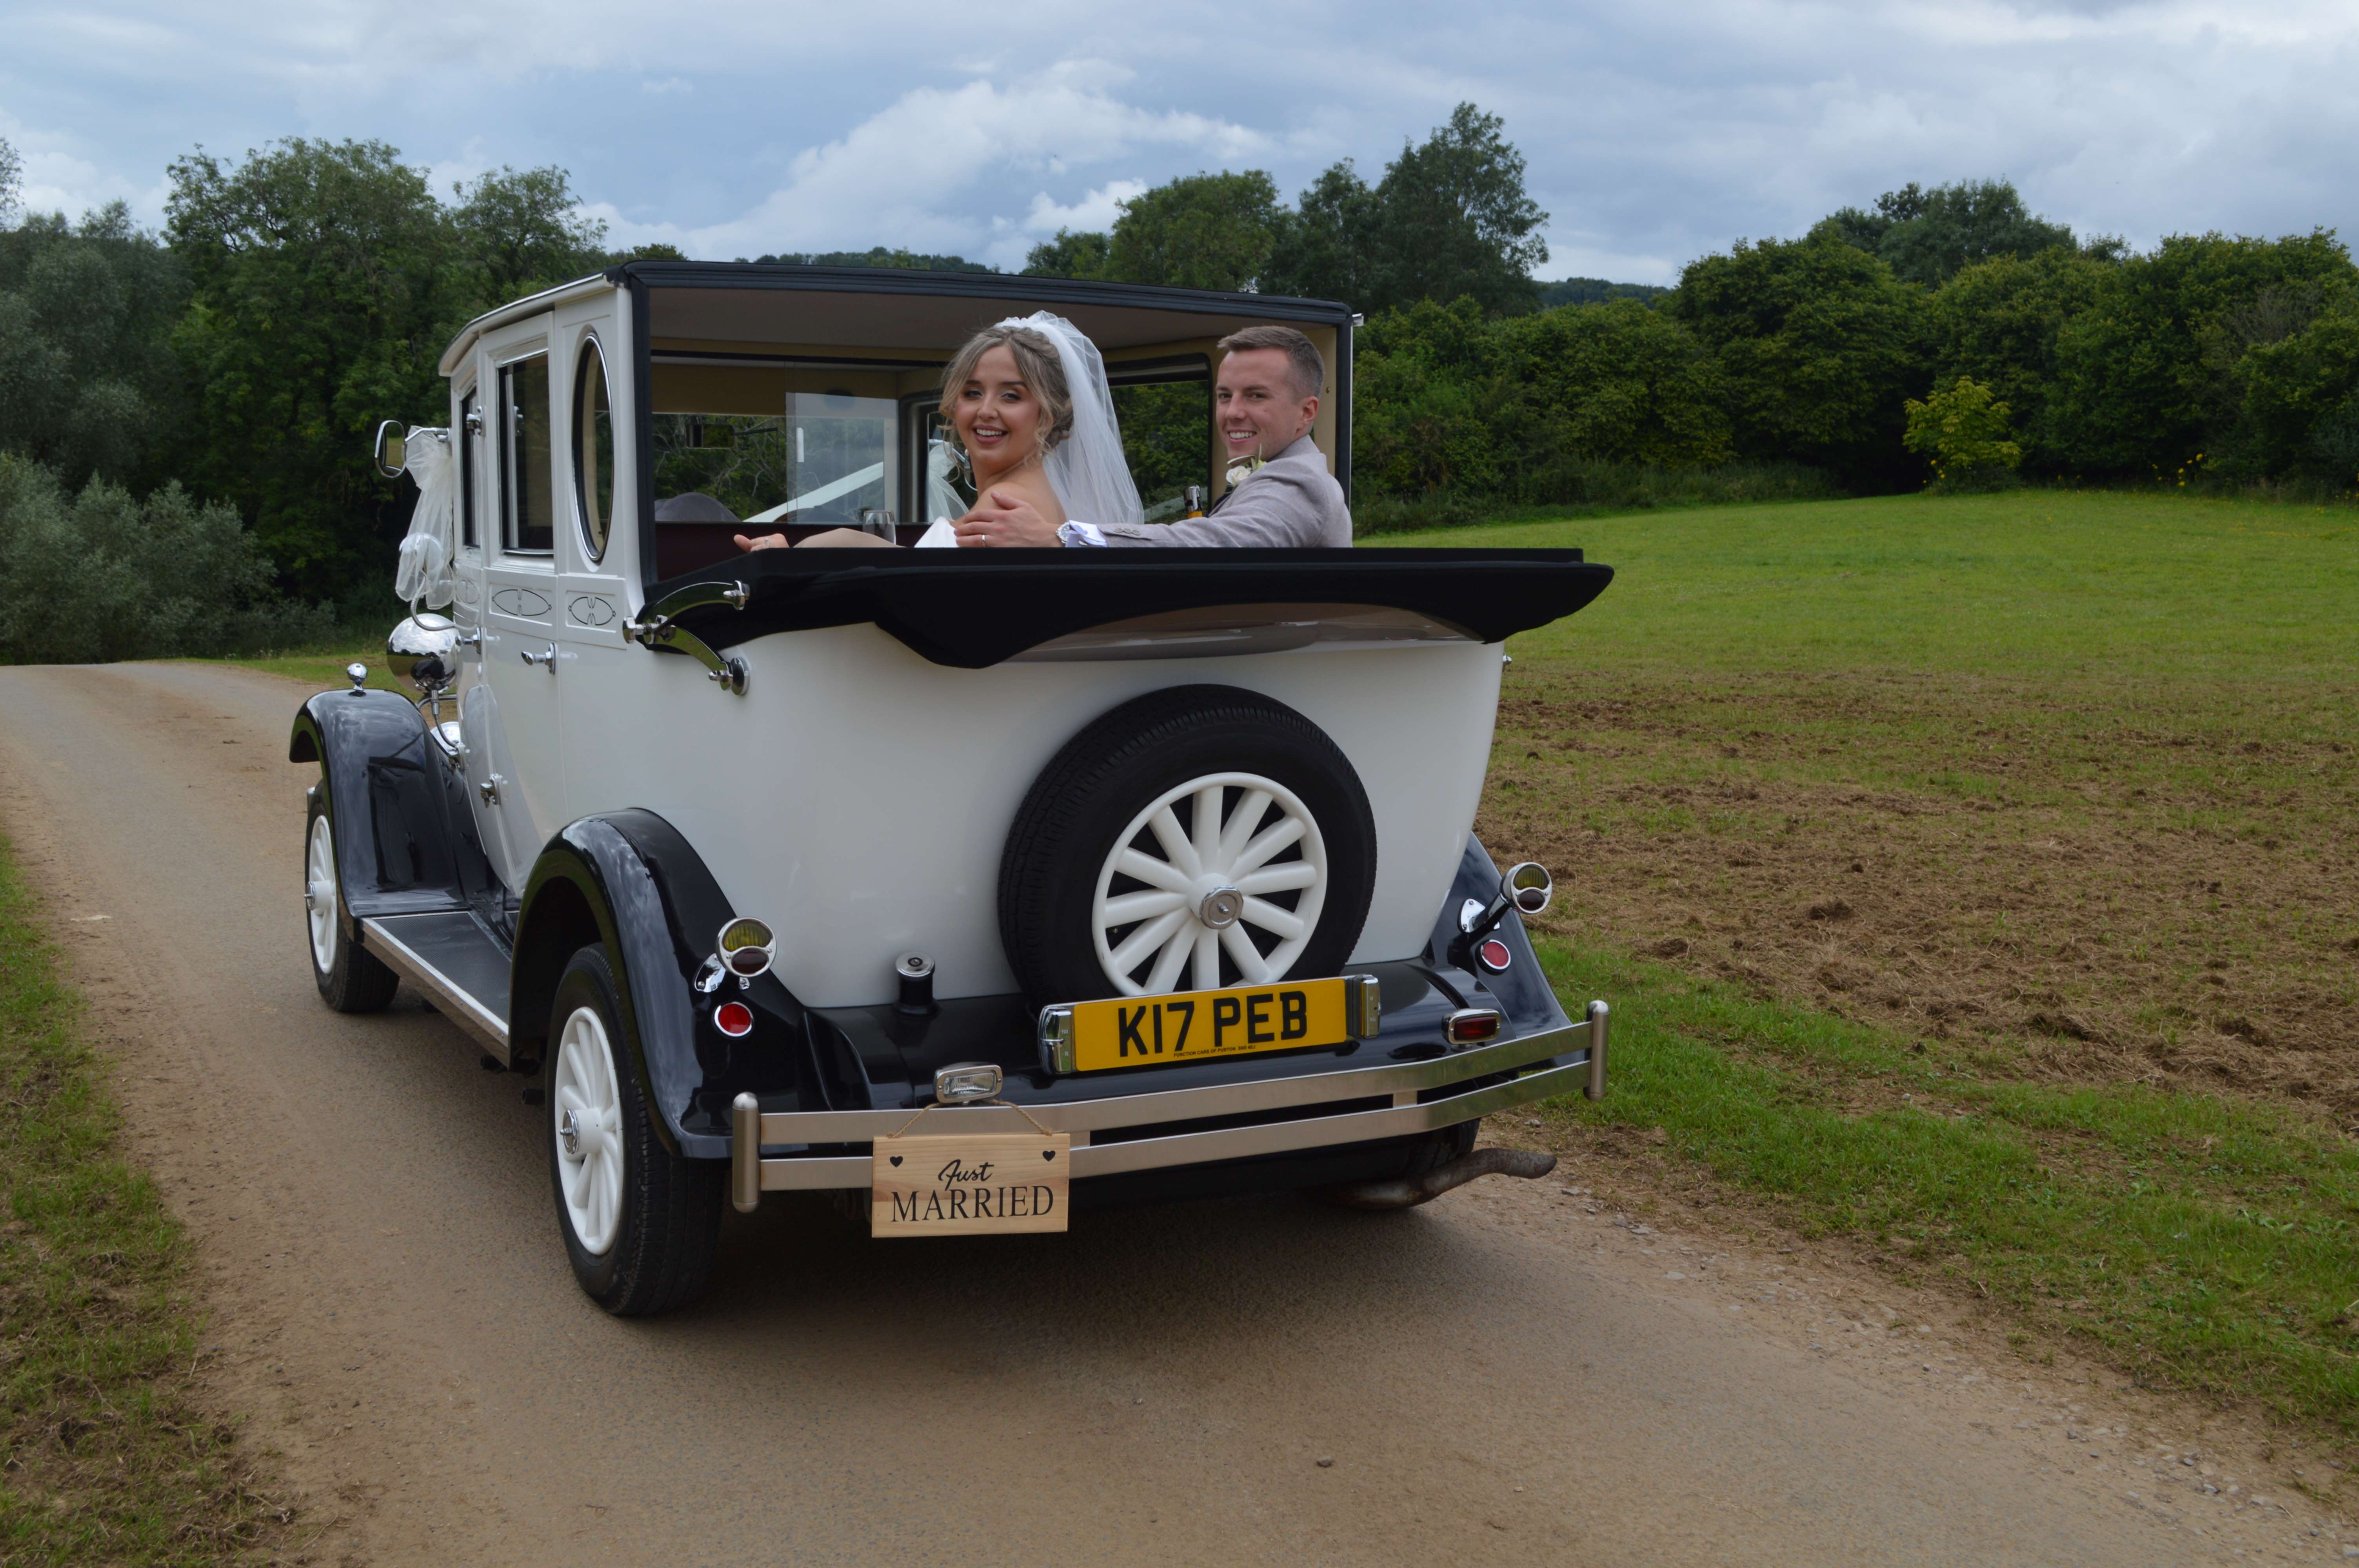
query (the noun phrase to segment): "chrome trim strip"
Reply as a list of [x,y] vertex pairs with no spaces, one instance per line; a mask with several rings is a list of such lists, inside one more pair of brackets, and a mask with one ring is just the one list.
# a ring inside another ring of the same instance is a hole
[[[961,1123],[979,1132],[1021,1132],[1034,1123],[1051,1131],[1082,1131],[1241,1114],[1442,1087],[1463,1080],[1528,1065],[1585,1046],[1592,1033],[1587,1024],[1573,1024],[1427,1061],[1401,1063],[1237,1084],[1109,1097],[1067,1103],[1027,1104],[1022,1114],[1011,1107],[971,1107],[959,1113],[974,1120]],[[765,1113],[760,1119],[763,1144],[864,1142],[908,1121],[909,1109]]]
[[[1117,1143],[1078,1145],[1072,1150],[1072,1174],[1076,1179],[1386,1139],[1440,1129],[1574,1089],[1586,1079],[1586,1059],[1530,1074],[1515,1081],[1451,1098],[1381,1109]],[[760,1191],[867,1187],[873,1169],[873,1155],[848,1157],[766,1159],[759,1162]],[[975,1108],[959,1114],[978,1115],[989,1108]]]
[[379,920],[363,919],[364,946],[420,990],[431,997],[443,1015],[459,1023],[505,1065],[511,1064],[506,1022],[494,1015],[470,994],[396,937]]

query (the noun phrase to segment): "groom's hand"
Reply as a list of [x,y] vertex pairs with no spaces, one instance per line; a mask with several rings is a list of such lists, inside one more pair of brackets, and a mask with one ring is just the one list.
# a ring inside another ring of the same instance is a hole
[[1060,547],[1057,526],[1017,493],[1007,489],[994,489],[953,525],[959,546],[972,547]]

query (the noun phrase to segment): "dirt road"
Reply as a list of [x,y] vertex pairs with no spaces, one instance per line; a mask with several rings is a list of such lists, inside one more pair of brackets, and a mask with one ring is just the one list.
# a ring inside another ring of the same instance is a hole
[[224,1408],[247,1411],[323,1530],[312,1560],[379,1563],[2153,1563],[2342,1559],[2342,1533],[2230,1453],[2187,1464],[2154,1410],[1984,1352],[1969,1335],[1911,1332],[1824,1264],[1657,1233],[1582,1200],[1578,1169],[1538,1184],[1492,1180],[1403,1216],[1343,1214],[1291,1198],[1089,1217],[1069,1236],[933,1243],[868,1242],[814,1203],[776,1201],[730,1222],[716,1290],[695,1310],[647,1324],[609,1320],[577,1293],[555,1235],[538,1119],[449,1024],[405,994],[389,1015],[346,1019],[318,1002],[307,970],[299,892],[303,770],[283,761],[299,688],[273,677],[180,666],[0,670],[0,815],[41,890],[115,1058],[134,1146],[198,1238],[211,1298],[210,1363]]

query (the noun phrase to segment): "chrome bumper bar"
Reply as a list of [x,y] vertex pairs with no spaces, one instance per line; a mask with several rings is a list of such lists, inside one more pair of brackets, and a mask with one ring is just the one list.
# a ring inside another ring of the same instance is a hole
[[[959,1108],[960,1126],[977,1132],[1022,1132],[1033,1126],[1072,1134],[1071,1175],[1077,1179],[1369,1141],[1434,1130],[1579,1088],[1595,1099],[1604,1091],[1609,1010],[1603,1001],[1592,1001],[1586,1022],[1436,1059],[1239,1084],[1025,1107],[982,1105]],[[732,1198],[741,1211],[757,1208],[762,1192],[811,1189],[861,1189],[870,1186],[872,1156],[760,1156],[763,1145],[867,1143],[908,1123],[912,1109],[762,1113],[752,1095],[739,1095],[734,1106]],[[1093,1132],[1379,1098],[1389,1097],[1391,1107],[1214,1130],[1095,1143]],[[1420,1102],[1419,1094],[1576,1053],[1575,1061],[1467,1093]]]

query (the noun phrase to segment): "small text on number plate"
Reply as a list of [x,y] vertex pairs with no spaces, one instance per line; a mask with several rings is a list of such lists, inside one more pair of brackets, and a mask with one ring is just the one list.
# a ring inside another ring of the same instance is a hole
[[1346,978],[1332,978],[1300,982],[1078,1003],[1071,1006],[1074,1070],[1081,1072],[1340,1044],[1356,1033],[1347,1023]]

